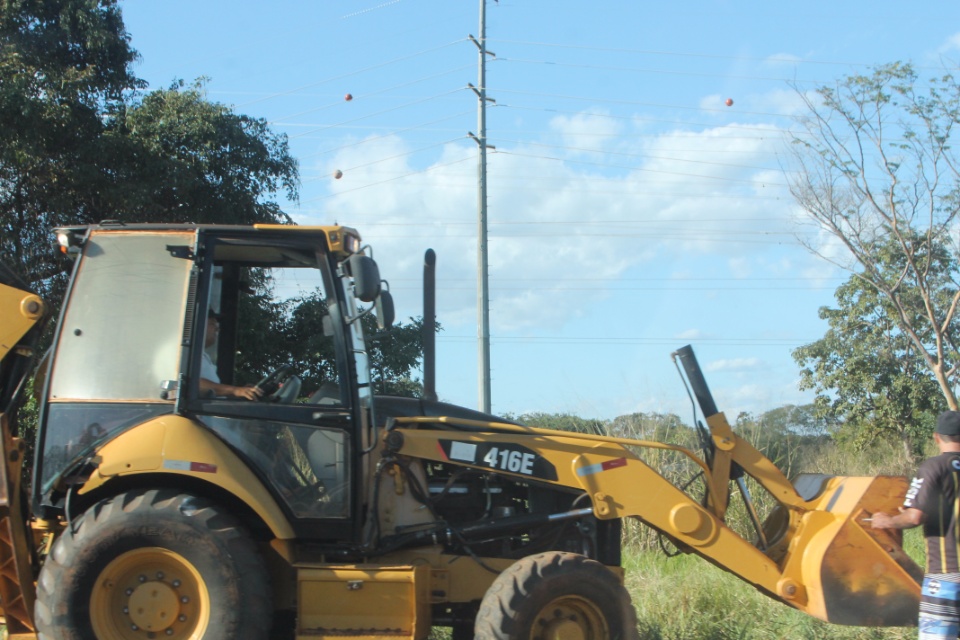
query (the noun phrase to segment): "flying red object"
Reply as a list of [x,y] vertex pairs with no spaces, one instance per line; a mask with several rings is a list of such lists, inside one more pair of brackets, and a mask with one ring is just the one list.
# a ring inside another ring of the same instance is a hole
[[733,99],[729,98],[728,97],[725,101],[726,106],[731,107],[734,103]]
[[348,93],[347,93],[344,98],[347,101],[351,101],[353,98],[352,94]]
[[334,178],[339,180],[343,175],[342,171],[338,169],[334,173]]

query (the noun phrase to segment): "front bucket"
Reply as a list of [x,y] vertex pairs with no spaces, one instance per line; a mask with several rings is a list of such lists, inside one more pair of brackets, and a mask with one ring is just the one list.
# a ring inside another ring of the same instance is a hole
[[824,477],[819,494],[807,502],[809,509],[801,517],[789,548],[784,569],[784,576],[797,575],[803,587],[801,597],[792,603],[808,613],[831,623],[862,626],[916,626],[923,570],[902,550],[902,532],[895,530],[874,530],[867,519],[875,512],[897,513],[909,485],[905,477]]

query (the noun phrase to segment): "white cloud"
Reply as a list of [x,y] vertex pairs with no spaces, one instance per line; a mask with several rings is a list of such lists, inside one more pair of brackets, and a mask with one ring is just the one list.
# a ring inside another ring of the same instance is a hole
[[731,273],[737,278],[748,278],[752,273],[752,268],[749,261],[743,257],[735,257],[728,260],[728,267]]
[[767,57],[764,61],[764,66],[775,68],[790,68],[804,61],[803,58],[794,54],[784,53],[778,53]]
[[713,361],[707,364],[704,368],[707,372],[730,371],[738,371],[755,370],[761,367],[764,363],[758,358],[738,358],[734,359],[725,359]]
[[[781,143],[780,130],[768,125],[715,127],[702,130],[674,130],[661,135],[625,136],[619,123],[594,111],[554,119],[550,125],[558,144],[601,150],[616,145],[616,153],[596,158],[575,151],[564,158],[544,146],[499,143],[497,151],[488,154],[488,216],[491,323],[496,332],[521,332],[538,328],[554,330],[571,321],[586,306],[612,295],[609,289],[628,269],[678,255],[724,257],[741,277],[766,249],[761,231],[779,226],[793,214],[790,202],[771,159]],[[372,246],[396,296],[399,319],[420,314],[419,280],[424,249],[433,248],[438,254],[438,313],[448,327],[475,325],[477,278],[477,175],[475,146],[470,140],[447,143],[430,159],[414,153],[410,143],[397,136],[378,136],[350,145],[313,167],[313,178],[328,182],[330,195],[322,198],[323,216],[303,216],[301,223],[342,221],[357,227]],[[331,176],[338,168],[344,175],[337,181]]]
[[946,39],[938,48],[938,53],[945,54],[955,53],[960,51],[960,32],[958,32]]
[[563,145],[571,155],[594,154],[601,152],[613,139],[622,134],[623,128],[619,120],[609,117],[609,111],[601,109],[583,112],[572,116],[556,116],[549,122],[549,128],[560,136]]
[[699,329],[688,329],[675,334],[673,337],[678,340],[707,340],[715,337],[714,335],[703,331]]

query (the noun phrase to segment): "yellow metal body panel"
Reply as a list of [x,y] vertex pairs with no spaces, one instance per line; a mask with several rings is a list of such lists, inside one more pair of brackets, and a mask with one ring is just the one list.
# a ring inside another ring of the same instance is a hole
[[336,225],[307,226],[293,225],[261,224],[257,224],[253,226],[259,230],[293,233],[323,232],[327,239],[327,244],[331,253],[338,254],[348,254],[346,243],[347,237],[356,238],[357,248],[359,248],[360,238],[359,232],[352,228]]
[[428,637],[431,626],[430,611],[430,568],[426,565],[408,566],[388,565],[316,565],[298,567],[298,609],[297,640],[311,640],[349,637],[370,640],[420,640]]
[[83,494],[103,486],[113,478],[143,473],[156,473],[186,475],[217,485],[240,499],[259,515],[278,539],[294,539],[293,530],[280,508],[259,479],[225,444],[204,428],[185,418],[173,415],[156,418],[123,433],[100,448],[96,453],[100,461],[99,466],[79,491]]
[[36,323],[42,317],[45,308],[41,299],[35,295],[0,283],[0,309],[3,309],[3,321],[0,325],[0,359],[4,358],[7,354],[16,347],[18,342]]
[[467,556],[444,554],[441,547],[416,548],[388,554],[380,558],[383,564],[410,565],[430,565],[430,602],[435,603],[462,603],[481,600],[489,587],[499,574],[513,564],[517,560],[497,558],[479,558],[484,565],[497,572],[493,572],[478,563],[476,559]]

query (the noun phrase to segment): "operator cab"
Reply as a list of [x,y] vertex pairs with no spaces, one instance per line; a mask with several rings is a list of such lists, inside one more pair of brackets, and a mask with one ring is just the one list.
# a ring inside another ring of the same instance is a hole
[[[37,467],[35,498],[44,506],[63,509],[70,475],[90,472],[97,448],[119,434],[169,413],[187,416],[217,435],[259,476],[289,516],[299,536],[322,534],[333,539],[349,539],[358,528],[357,452],[366,447],[373,406],[362,318],[380,298],[380,280],[373,260],[359,253],[359,237],[345,228],[161,226],[99,227],[68,230],[79,258],[61,320],[38,439],[43,454]],[[260,386],[260,401],[213,393],[201,379],[232,387]],[[203,469],[203,460],[164,461],[165,466]]]

